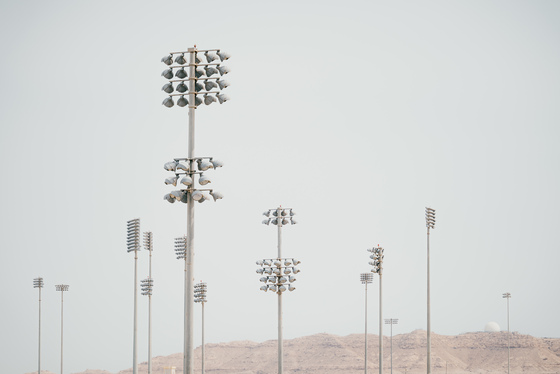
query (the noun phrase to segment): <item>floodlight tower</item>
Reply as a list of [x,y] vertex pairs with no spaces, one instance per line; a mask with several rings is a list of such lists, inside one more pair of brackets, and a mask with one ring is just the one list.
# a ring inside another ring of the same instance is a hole
[[392,330],[392,325],[394,324],[398,324],[398,319],[394,319],[390,318],[392,319],[385,319],[385,324],[387,324],[391,325],[391,329],[390,327],[391,333],[391,337],[390,341],[391,349],[391,374],[392,374],[393,364],[392,360],[393,354],[392,335],[393,337]]
[[133,341],[133,374],[138,374],[137,353],[137,297],[138,293],[137,270],[138,251],[140,250],[140,219],[138,218],[127,221],[127,252],[134,252],[135,257],[134,258],[134,314]]
[[195,303],[201,303],[202,309],[202,329],[201,333],[202,337],[202,343],[201,350],[202,358],[201,360],[202,364],[201,373],[204,374],[205,370],[204,366],[205,362],[204,347],[205,349],[204,332],[204,307],[207,300],[206,298],[207,294],[207,284],[204,282],[200,282],[194,286],[195,288],[194,292],[195,298]]
[[365,285],[365,329],[364,336],[365,342],[364,365],[364,373],[367,374],[367,370],[368,366],[367,361],[367,350],[368,346],[367,335],[367,285],[373,282],[373,275],[370,271],[370,273],[364,273],[360,274],[360,279],[361,283]]
[[507,316],[508,336],[508,374],[510,373],[510,332],[509,313],[509,299],[511,298],[511,294],[508,292],[503,294],[503,298],[507,299]]
[[435,210],[426,206],[425,210],[425,214],[427,231],[427,374],[431,374],[431,327],[430,304],[430,250],[429,243],[430,233],[430,229],[434,229],[435,223]]
[[42,276],[34,279],[33,283],[34,287],[39,289],[39,310],[38,341],[38,374],[42,373],[41,372],[41,289],[43,288],[44,284]]
[[275,209],[269,209],[262,214],[267,217],[262,223],[268,225],[271,223],[277,226],[278,230],[278,254],[277,258],[260,260],[255,263],[262,267],[256,270],[258,274],[268,274],[259,280],[266,284],[259,288],[265,292],[269,290],[277,293],[278,297],[278,374],[283,374],[283,348],[282,325],[282,293],[287,290],[294,291],[296,287],[292,285],[296,280],[295,276],[290,274],[296,274],[300,271],[294,266],[301,262],[292,258],[282,258],[281,247],[282,247],[281,230],[284,225],[293,224],[298,223],[292,218],[295,214],[291,208],[282,208],[281,206]]
[[69,285],[59,284],[61,285],[55,285],[56,291],[60,291],[61,293],[61,367],[60,374],[63,374],[63,295],[64,291],[68,291],[69,289]]
[[[169,67],[161,74],[169,81],[161,89],[169,95],[162,104],[167,107],[173,107],[175,103],[173,98],[178,96],[177,105],[181,107],[188,106],[188,156],[184,158],[177,158],[163,165],[165,169],[176,174],[166,179],[164,183],[176,186],[180,176],[182,176],[181,182],[186,188],[166,194],[163,198],[171,203],[179,201],[187,204],[187,229],[185,259],[186,265],[185,278],[185,312],[183,370],[183,374],[193,374],[194,349],[193,338],[193,318],[194,294],[193,282],[194,276],[194,201],[202,202],[209,200],[211,195],[214,200],[222,199],[223,195],[210,189],[195,188],[194,176],[199,175],[199,185],[203,186],[211,182],[209,178],[202,173],[208,169],[222,167],[222,163],[210,157],[195,157],[194,152],[195,109],[203,103],[207,105],[217,101],[221,104],[230,99],[220,92],[230,84],[221,78],[229,69],[221,64],[230,57],[228,53],[222,52],[218,49],[200,50],[194,46],[186,51],[172,52],[162,58],[162,62]],[[201,59],[205,57],[206,63]]]
[[378,246],[366,250],[372,253],[369,258],[373,260],[368,263],[373,267],[371,270],[372,273],[377,273],[379,276],[379,374],[383,374],[383,330],[382,307],[382,276],[384,253],[384,249],[378,245]]
[[152,374],[152,354],[151,350],[152,346],[151,335],[152,328],[151,327],[151,323],[152,319],[151,314],[151,299],[153,287],[152,268],[153,235],[153,232],[144,232],[144,248],[149,251],[149,277],[141,281],[141,287],[142,295],[147,295],[148,297],[149,310],[148,315],[148,374]]

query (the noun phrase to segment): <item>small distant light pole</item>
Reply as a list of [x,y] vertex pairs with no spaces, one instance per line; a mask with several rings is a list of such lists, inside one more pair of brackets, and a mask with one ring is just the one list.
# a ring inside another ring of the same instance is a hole
[[383,372],[383,330],[382,307],[382,276],[384,253],[384,249],[378,245],[378,247],[374,247],[366,250],[372,253],[369,258],[373,260],[368,263],[373,267],[371,270],[372,273],[377,273],[379,276],[379,373],[382,374]]
[[281,238],[282,226],[290,224],[297,224],[293,217],[295,214],[291,208],[282,208],[281,206],[275,209],[269,209],[263,213],[267,218],[261,222],[267,225],[271,223],[277,226],[278,230],[278,253],[277,258],[260,260],[255,263],[262,267],[256,270],[258,274],[269,275],[260,278],[261,282],[266,283],[259,288],[265,292],[269,290],[277,293],[278,297],[278,374],[283,374],[283,348],[282,325],[282,293],[287,290],[292,291],[296,289],[293,284],[296,280],[295,276],[290,274],[296,274],[300,271],[294,266],[301,262],[292,258],[282,258],[281,247],[282,242]]
[[361,283],[365,285],[365,329],[364,336],[365,342],[364,369],[364,373],[367,374],[367,370],[368,366],[367,361],[367,350],[368,346],[367,335],[367,285],[373,282],[373,275],[370,271],[370,273],[364,273],[360,274],[360,279]]
[[431,328],[430,305],[430,246],[429,248],[430,229],[434,229],[435,223],[435,210],[426,206],[425,211],[427,234],[427,374],[431,374]]
[[202,353],[202,366],[201,370],[202,374],[206,373],[205,372],[205,359],[204,350],[205,346],[204,333],[204,306],[207,301],[206,297],[207,295],[207,284],[204,282],[200,282],[194,286],[194,294],[196,303],[201,303],[202,309],[202,329],[201,333],[202,337],[202,347],[201,345]]
[[141,287],[142,295],[147,295],[148,297],[149,308],[148,319],[148,374],[152,374],[152,356],[151,347],[152,349],[151,330],[152,332],[151,323],[152,318],[151,315],[151,299],[153,287],[152,268],[153,235],[153,232],[144,232],[144,245],[145,249],[149,251],[149,277],[141,281]]
[[511,294],[508,292],[503,294],[503,298],[506,298],[507,300],[507,316],[508,336],[508,374],[510,373],[510,332],[509,313],[509,299],[511,298]]
[[393,337],[392,330],[392,325],[394,324],[398,324],[398,319],[385,319],[385,324],[390,324],[391,326],[390,331],[391,329],[391,337],[390,341],[391,347],[391,374],[392,374],[393,364],[392,360],[393,354],[392,335]]
[[63,295],[64,291],[68,291],[69,289],[69,285],[66,285],[62,284],[60,285],[55,285],[56,291],[60,291],[61,293],[61,367],[60,374],[64,373],[63,372]]
[[37,278],[35,278],[33,283],[34,287],[39,289],[39,319],[38,332],[39,330],[38,337],[38,374],[42,373],[41,372],[41,318],[41,289],[43,288],[44,284],[42,276]]
[[137,355],[137,298],[138,292],[137,269],[138,252],[140,249],[140,220],[139,218],[127,221],[127,252],[134,252],[135,256],[134,258],[135,262],[134,269],[134,317],[133,340],[133,374],[138,374]]

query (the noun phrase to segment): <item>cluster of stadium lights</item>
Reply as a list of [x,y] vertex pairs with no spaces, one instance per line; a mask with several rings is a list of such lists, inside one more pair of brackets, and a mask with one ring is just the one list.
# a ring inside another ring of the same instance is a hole
[[[163,86],[162,90],[170,95],[162,103],[167,107],[173,107],[175,103],[172,96],[178,96],[177,105],[181,107],[190,105],[185,95],[194,94],[194,106],[197,107],[203,103],[207,105],[217,101],[221,104],[230,99],[220,91],[230,86],[228,82],[221,78],[230,71],[226,66],[221,65],[222,62],[230,58],[230,55],[219,50],[210,50],[196,51],[194,60],[189,63],[185,57],[186,52],[173,52],[162,58],[162,62],[169,66],[161,75],[170,81]],[[194,67],[194,76],[189,77],[186,68]],[[201,59],[203,53],[206,63]],[[199,98],[200,94],[204,98]]]
[[[278,208],[276,209],[271,209],[264,212],[263,215],[267,217],[262,223],[268,225],[271,223],[275,225],[281,225],[294,224],[298,223],[292,218],[295,214],[291,208],[285,209]],[[270,217],[272,213],[272,217]]]
[[188,237],[184,236],[183,237],[175,238],[175,252],[178,260],[179,259],[184,259],[186,258],[187,246],[187,238]]
[[431,208],[426,207],[425,211],[426,215],[426,225],[428,229],[434,229],[435,223],[435,210]]
[[187,204],[188,193],[190,193],[194,201],[201,203],[212,198],[216,201],[223,198],[222,194],[212,189],[195,188],[195,182],[194,177],[198,174],[198,184],[204,186],[211,183],[211,179],[203,173],[210,169],[216,169],[223,166],[223,163],[210,157],[199,157],[194,159],[181,158],[164,164],[164,169],[173,172],[174,176],[166,178],[164,182],[167,185],[177,186],[177,182],[187,187],[185,189],[173,191],[165,195],[164,199],[171,203],[179,201]]
[[140,249],[140,220],[139,218],[127,221],[127,252],[136,251]]
[[296,281],[295,275],[301,271],[294,265],[298,265],[301,262],[292,258],[278,258],[276,259],[266,259],[257,261],[256,264],[262,267],[256,270],[257,274],[268,275],[260,278],[261,283],[262,282],[266,284],[259,288],[263,291],[272,291],[280,294],[287,290],[292,291],[296,290],[292,283]]
[[384,254],[384,249],[378,246],[370,249],[367,249],[367,251],[372,253],[370,257],[370,259],[374,260],[369,262],[369,265],[374,266],[371,270],[372,273],[382,274]]
[[204,282],[200,282],[194,286],[194,293],[195,297],[194,301],[197,303],[203,303],[207,302],[206,295],[207,297],[207,284]]

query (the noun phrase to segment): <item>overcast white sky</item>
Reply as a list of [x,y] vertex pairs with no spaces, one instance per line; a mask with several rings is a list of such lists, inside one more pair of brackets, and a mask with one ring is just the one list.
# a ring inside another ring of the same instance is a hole
[[[363,332],[363,290],[358,274],[369,270],[367,248],[379,244],[385,248],[384,317],[400,318],[394,334],[426,328],[426,260],[424,206],[437,210],[437,223],[432,237],[432,328],[436,334],[455,334],[482,330],[489,320],[506,327],[506,305],[502,292],[511,292],[511,330],[540,337],[560,337],[560,270],[560,127],[560,3],[556,1],[279,1],[154,2],[150,1],[20,1],[1,1],[0,22],[0,167],[1,177],[0,210],[2,306],[0,312],[1,373],[23,373],[37,370],[38,297],[32,278],[44,277],[42,369],[58,371],[60,355],[60,296],[53,285],[70,284],[65,300],[65,372],[97,368],[118,371],[132,366],[133,255],[125,251],[126,220],[141,217],[142,229],[154,232],[153,354],[166,355],[182,351],[183,264],[174,258],[173,239],[186,231],[186,205],[165,203],[164,162],[187,155],[187,108],[164,108],[160,58],[170,51],[185,50],[196,43],[199,48],[221,48],[233,55],[228,62],[231,101],[197,109],[196,154],[224,160],[225,167],[211,172],[212,186],[226,195],[222,201],[196,205],[196,279],[208,281],[207,342],[242,340],[262,341],[276,338],[276,296],[260,292],[255,260],[276,255],[276,228],[261,225],[262,211],[281,205],[295,208],[299,224],[285,228],[283,254],[301,259],[298,289],[284,298],[285,338],[324,332],[343,335]],[[139,361],[147,360],[147,298],[139,298]],[[371,326],[376,326],[378,300],[377,277],[369,292]],[[140,278],[147,276],[147,251],[139,256]],[[200,307],[196,306],[195,324],[200,327]]]

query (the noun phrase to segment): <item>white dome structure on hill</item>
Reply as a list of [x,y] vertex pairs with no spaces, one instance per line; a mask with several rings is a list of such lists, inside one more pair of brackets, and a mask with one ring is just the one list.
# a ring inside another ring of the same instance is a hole
[[484,332],[500,332],[500,326],[495,322],[488,322],[485,326]]

